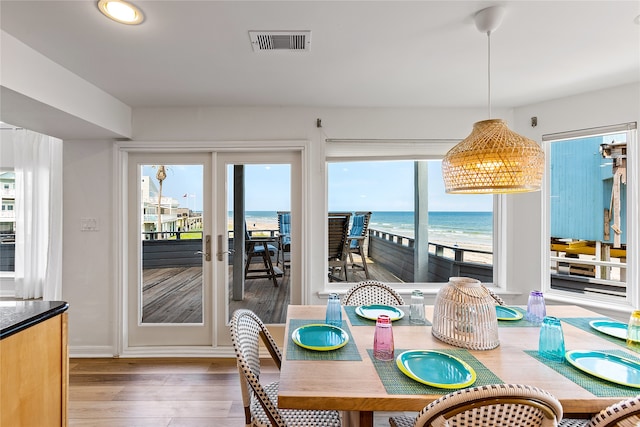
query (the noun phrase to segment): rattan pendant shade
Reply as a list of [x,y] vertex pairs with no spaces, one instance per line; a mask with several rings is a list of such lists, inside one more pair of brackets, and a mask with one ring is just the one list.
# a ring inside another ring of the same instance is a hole
[[476,122],[470,135],[451,149],[444,157],[442,163],[442,170],[446,191],[450,193],[511,193],[535,191],[540,189],[544,165],[544,153],[537,143],[510,130],[504,121],[498,118]]
[[[475,122],[471,134],[451,149],[444,157],[442,163],[442,175],[447,193],[512,193],[540,191],[544,166],[544,153],[537,143],[510,130],[504,121],[498,118]],[[474,19],[478,30],[487,34],[488,46],[488,97],[489,117],[491,117],[490,35],[499,26],[505,9],[500,6],[493,6],[481,10],[475,14]]]

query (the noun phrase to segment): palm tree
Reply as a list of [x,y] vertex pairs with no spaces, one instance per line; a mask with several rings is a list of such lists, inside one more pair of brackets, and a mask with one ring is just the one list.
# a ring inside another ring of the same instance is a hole
[[[163,182],[166,178],[166,171],[164,165],[158,165],[157,168],[156,178],[159,182],[158,203],[158,219],[157,228],[158,232],[162,232],[161,210],[161,206],[162,190]],[[160,238],[160,234],[158,234],[158,238]]]

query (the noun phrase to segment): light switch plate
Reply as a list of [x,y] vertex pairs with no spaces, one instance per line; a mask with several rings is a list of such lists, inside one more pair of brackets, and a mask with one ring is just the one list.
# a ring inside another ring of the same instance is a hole
[[81,218],[80,220],[81,224],[80,229],[82,231],[99,231],[98,220],[97,218]]

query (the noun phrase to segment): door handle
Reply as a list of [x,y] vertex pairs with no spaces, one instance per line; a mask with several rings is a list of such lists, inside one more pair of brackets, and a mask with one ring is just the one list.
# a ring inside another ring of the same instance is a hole
[[235,251],[231,250],[222,251],[223,245],[223,236],[218,234],[217,239],[217,246],[218,250],[216,254],[217,256],[217,260],[219,261],[223,261],[223,256],[226,252],[226,254],[231,254]]
[[210,235],[206,235],[205,238],[205,251],[196,251],[195,254],[199,254],[204,255],[205,259],[205,261],[211,261],[211,240]]

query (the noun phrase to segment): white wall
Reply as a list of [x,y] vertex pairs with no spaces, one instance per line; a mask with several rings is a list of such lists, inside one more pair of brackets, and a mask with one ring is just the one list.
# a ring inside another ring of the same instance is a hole
[[[69,302],[69,343],[72,355],[113,355],[114,325],[116,317],[114,304],[116,268],[113,255],[113,214],[112,210],[113,194],[113,143],[109,141],[67,141],[63,145],[63,186],[64,190],[63,227],[63,299]],[[80,231],[80,218],[97,218],[99,231]]]

